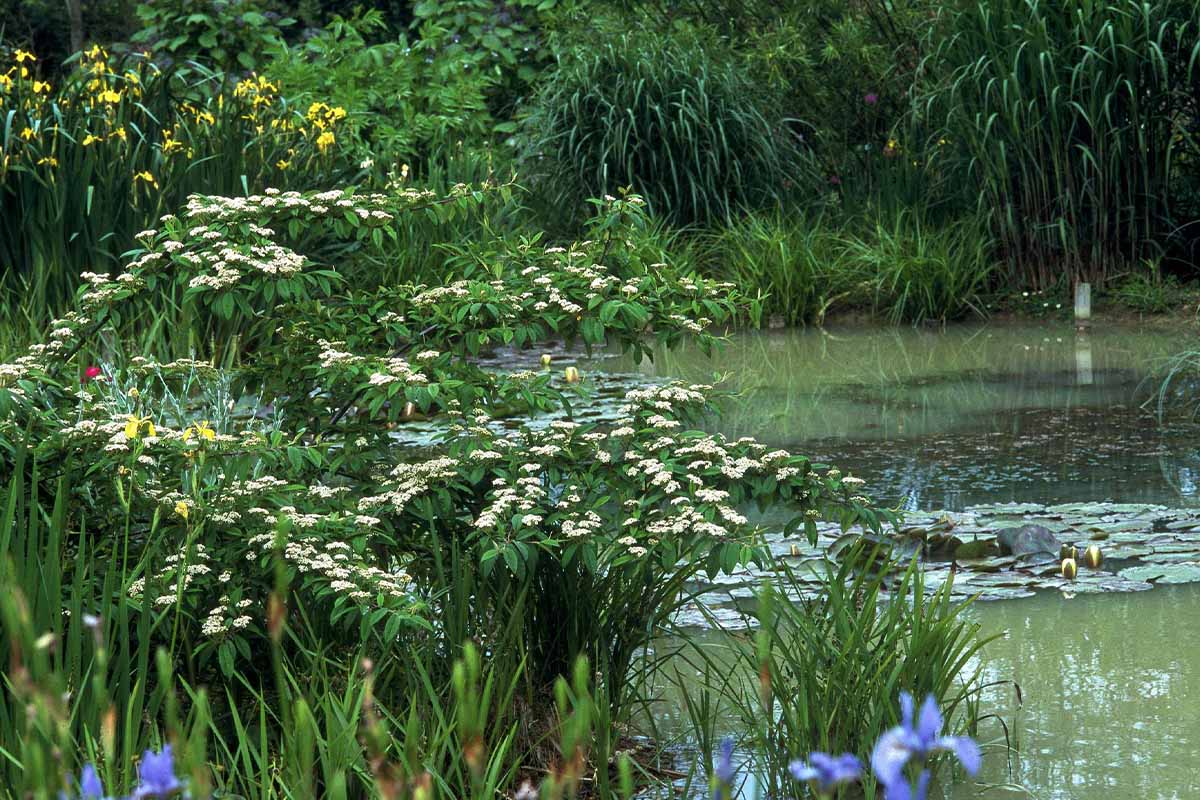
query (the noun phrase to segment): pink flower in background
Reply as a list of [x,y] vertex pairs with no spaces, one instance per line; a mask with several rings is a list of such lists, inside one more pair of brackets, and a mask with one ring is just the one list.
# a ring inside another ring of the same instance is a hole
[[90,381],[98,377],[103,373],[100,367],[93,365],[85,368],[83,376],[80,380],[81,384],[85,384]]
[[864,103],[872,106],[878,104],[879,97],[877,93],[871,92],[865,95],[863,99]]
[[841,184],[841,178],[837,175],[831,175],[828,182],[832,185],[837,186]]

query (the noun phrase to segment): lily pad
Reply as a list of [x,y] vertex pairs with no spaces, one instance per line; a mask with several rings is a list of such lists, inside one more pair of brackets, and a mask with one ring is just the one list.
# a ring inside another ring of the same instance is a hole
[[1132,580],[1166,584],[1176,584],[1200,582],[1200,562],[1188,562],[1186,563],[1160,564],[1147,564],[1126,568],[1119,573],[1121,577]]

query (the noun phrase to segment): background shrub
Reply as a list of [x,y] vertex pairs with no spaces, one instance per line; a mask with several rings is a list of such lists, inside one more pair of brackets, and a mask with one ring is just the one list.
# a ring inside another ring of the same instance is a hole
[[617,35],[602,43],[575,46],[546,77],[534,99],[528,119],[530,169],[545,172],[549,191],[573,209],[584,197],[610,193],[627,184],[646,197],[652,208],[675,222],[685,224],[729,218],[736,208],[780,201],[797,162],[795,145],[775,104],[759,90],[742,64],[715,38],[684,28],[664,37],[641,31]]
[[283,15],[267,0],[150,0],[136,4],[136,13],[141,27],[132,38],[135,44],[149,48],[152,52],[178,60],[198,61],[212,67],[228,70],[253,70],[261,65],[266,49],[288,27],[295,24],[295,19]]
[[271,46],[265,72],[288,90],[290,99],[302,108],[317,100],[352,110],[346,121],[360,157],[387,163],[409,162],[414,166],[463,141],[476,146],[489,138],[494,123],[487,109],[485,93],[494,80],[480,70],[472,70],[427,38],[411,43],[403,36],[370,45],[371,38],[389,35],[383,15],[374,9],[359,16],[333,19],[328,26],[302,44],[289,45],[278,39]]

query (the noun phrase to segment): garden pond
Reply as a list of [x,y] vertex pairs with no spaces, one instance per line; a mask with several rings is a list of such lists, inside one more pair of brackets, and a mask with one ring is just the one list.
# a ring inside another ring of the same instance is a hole
[[[935,585],[956,569],[955,592],[981,597],[969,611],[986,635],[1000,635],[983,651],[984,709],[1005,719],[1016,753],[989,747],[979,785],[969,780],[945,789],[945,796],[1058,800],[1195,797],[1200,785],[1200,640],[1195,634],[1200,582],[1200,424],[1184,413],[1158,418],[1156,371],[1189,342],[1180,328],[1097,325],[1085,333],[1061,322],[912,329],[792,330],[739,334],[713,359],[688,351],[661,352],[639,364],[616,356],[584,363],[600,398],[618,399],[628,384],[672,378],[711,384],[718,372],[733,396],[713,426],[731,437],[753,435],[773,446],[789,447],[864,479],[874,499],[907,510],[903,546],[929,548],[928,576]],[[1067,582],[1059,573],[1057,554],[1004,555],[996,545],[996,531],[1030,522],[1044,525],[1061,543],[1101,546],[1105,563]],[[706,602],[723,624],[735,624],[761,576],[750,571],[717,580]],[[800,564],[816,555],[803,541],[770,537],[773,551]],[[1003,728],[986,720],[980,741],[1003,740]],[[668,731],[675,720],[678,704],[664,703],[661,720]],[[837,546],[840,530],[824,528],[820,546]],[[702,626],[703,616],[693,612],[681,621]]]

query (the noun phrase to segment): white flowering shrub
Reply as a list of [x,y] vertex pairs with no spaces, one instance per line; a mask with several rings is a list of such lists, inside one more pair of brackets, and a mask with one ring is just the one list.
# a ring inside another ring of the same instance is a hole
[[[185,209],[139,237],[143,247],[116,278],[90,274],[77,311],[57,321],[47,341],[0,369],[0,454],[12,465],[28,450],[41,475],[68,475],[76,499],[71,515],[99,564],[123,565],[109,583],[157,621],[151,636],[184,634],[224,671],[262,657],[269,597],[281,574],[292,592],[290,608],[324,639],[378,652],[449,632],[435,624],[467,574],[447,573],[447,563],[469,572],[471,631],[483,639],[498,627],[518,630],[531,672],[544,688],[581,653],[598,665],[618,699],[634,653],[675,609],[684,582],[702,568],[714,574],[765,555],[747,508],[781,504],[794,508],[792,528],[814,530],[818,516],[877,527],[882,517],[853,484],[799,456],[700,432],[695,424],[708,410],[708,386],[670,386],[631,392],[615,423],[497,426],[495,422],[569,404],[575,388],[547,371],[498,372],[484,369],[474,357],[496,344],[529,347],[556,338],[647,353],[654,337],[671,345],[689,337],[709,348],[747,303],[733,287],[678,273],[630,235],[644,220],[637,197],[600,201],[592,239],[561,247],[526,238],[475,251],[443,286],[350,287],[332,254],[347,241],[385,250],[394,216],[447,201],[417,192],[369,195],[332,191],[233,198],[192,198]],[[217,320],[243,343],[239,367],[219,371],[206,356],[162,362],[141,354],[136,341],[121,341],[121,322],[167,287],[182,287],[183,301],[203,326]],[[392,434],[418,414],[444,422],[439,445],[420,449],[398,446]],[[465,186],[450,201],[471,197]]]

